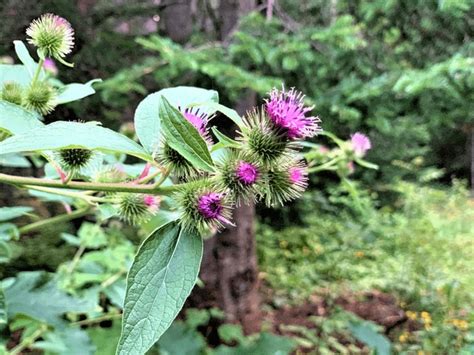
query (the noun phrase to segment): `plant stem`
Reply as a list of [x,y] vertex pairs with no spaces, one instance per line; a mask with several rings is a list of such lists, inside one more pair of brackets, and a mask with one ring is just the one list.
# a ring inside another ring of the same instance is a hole
[[46,325],[42,325],[42,326],[28,337],[26,338],[9,352],[9,355],[15,355],[19,354],[25,349],[32,345],[46,330],[47,332],[47,327]]
[[44,63],[44,59],[40,58],[37,66],[36,71],[33,77],[31,82],[31,86],[33,86],[36,82],[38,79],[42,68]]
[[91,211],[91,207],[83,207],[85,208],[78,209],[68,214],[63,214],[50,218],[38,221],[24,226],[19,228],[20,234],[25,234],[34,231],[39,230],[48,226],[51,225],[72,220],[76,218],[79,218],[86,215]]
[[63,189],[69,188],[69,189],[98,191],[107,192],[119,192],[142,193],[164,195],[169,195],[176,191],[180,188],[180,185],[176,185],[163,187],[156,187],[153,185],[141,185],[126,183],[108,183],[82,182],[72,181],[66,184],[56,180],[16,176],[0,173],[0,182],[15,185],[23,186],[27,185],[49,187]]
[[81,245],[78,249],[74,256],[69,268],[68,269],[68,274],[72,274],[72,273],[76,267],[80,260],[80,259],[86,248],[86,246],[85,245]]
[[93,204],[93,201],[101,201],[102,199],[98,197],[93,196],[89,196],[84,194],[71,191],[65,191],[46,187],[36,186],[26,185],[25,187],[32,190],[40,191],[58,195],[68,197],[81,199],[85,201],[90,204]]
[[97,318],[87,319],[71,323],[73,325],[77,325],[81,326],[84,325],[88,325],[103,321],[121,317],[122,315],[119,313],[109,313]]

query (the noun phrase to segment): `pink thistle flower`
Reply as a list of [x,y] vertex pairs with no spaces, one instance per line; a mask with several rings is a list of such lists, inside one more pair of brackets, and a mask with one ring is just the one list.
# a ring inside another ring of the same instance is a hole
[[41,51],[43,55],[53,57],[64,64],[68,64],[61,59],[71,52],[74,44],[74,31],[68,21],[61,17],[50,13],[48,13],[43,15],[39,18],[32,21],[26,32],[28,37],[28,42],[36,46]]
[[152,195],[144,195],[143,200],[143,201],[147,207],[148,206],[150,212],[155,213],[158,209],[160,205],[160,201],[159,197]]
[[56,65],[54,61],[50,58],[46,58],[43,64],[43,68],[48,72],[55,76],[58,74],[58,70]]
[[271,121],[276,127],[285,131],[289,139],[300,139],[309,138],[314,136],[321,131],[319,124],[320,118],[312,116],[306,116],[307,113],[313,109],[313,107],[304,107],[304,95],[293,88],[289,91],[273,89],[270,93],[270,99],[265,100],[265,109]]
[[204,219],[214,219],[223,223],[233,225],[223,214],[224,210],[223,200],[222,202],[223,197],[223,193],[216,193],[210,192],[200,196],[198,200],[198,210],[201,215]]
[[237,166],[236,173],[237,177],[242,184],[246,185],[250,185],[254,184],[257,180],[259,176],[259,172],[257,167],[253,164],[244,161],[240,161]]
[[187,120],[197,129],[199,133],[208,144],[208,145],[212,145],[212,140],[209,134],[207,125],[210,119],[209,115],[205,113],[201,113],[198,108],[194,110],[191,108],[186,108],[182,113]]
[[372,148],[370,139],[365,135],[361,133],[357,132],[351,136],[351,140],[352,148],[357,156],[361,157],[365,155],[367,151],[371,149]]

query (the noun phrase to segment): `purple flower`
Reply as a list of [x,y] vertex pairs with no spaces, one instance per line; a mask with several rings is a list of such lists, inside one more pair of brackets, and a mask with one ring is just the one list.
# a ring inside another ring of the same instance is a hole
[[300,139],[313,137],[321,130],[319,124],[320,121],[318,117],[310,116],[306,116],[307,113],[313,109],[313,107],[304,107],[304,95],[293,88],[289,91],[273,89],[270,93],[270,99],[266,101],[265,108],[268,115],[273,124],[280,129],[284,130],[290,139]]
[[182,113],[187,120],[195,127],[203,138],[208,144],[212,144],[212,140],[209,134],[207,126],[208,122],[210,118],[206,113],[202,113],[197,109],[193,111],[192,108],[186,108]]
[[224,215],[223,193],[218,193],[211,192],[203,194],[199,197],[198,202],[198,210],[201,215],[204,219],[214,219],[227,224],[232,224]]
[[56,65],[54,61],[50,58],[46,58],[43,64],[43,68],[48,72],[55,76],[58,74],[58,70]]
[[356,155],[361,157],[364,156],[367,151],[371,149],[371,142],[369,138],[365,135],[361,133],[357,132],[351,136],[351,140],[352,148],[354,151]]
[[244,161],[240,161],[237,166],[236,171],[236,173],[237,177],[242,184],[246,185],[250,185],[254,184],[257,180],[259,175],[259,172],[256,166],[250,163]]

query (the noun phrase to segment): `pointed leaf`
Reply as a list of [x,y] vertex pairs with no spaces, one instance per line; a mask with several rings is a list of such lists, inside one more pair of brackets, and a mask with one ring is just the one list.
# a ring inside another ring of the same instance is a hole
[[168,102],[166,98],[160,97],[160,117],[164,136],[168,145],[175,150],[197,168],[207,171],[213,171],[213,162],[206,143],[197,130],[183,115]]
[[125,300],[122,333],[117,351],[118,355],[142,355],[157,341],[170,325],[180,311],[196,282],[202,256],[202,240],[199,234],[181,230],[177,223],[170,223],[157,230],[148,237],[140,248],[128,275],[127,291]]
[[135,142],[125,136],[106,128],[90,123],[85,123],[58,121],[30,131],[26,133],[13,136],[0,143],[0,154],[64,149],[65,148],[83,148],[108,152],[115,152],[127,154],[141,158],[145,160],[151,160],[151,157]]
[[[149,95],[139,104],[136,110],[134,121],[137,134],[142,145],[150,152],[156,152],[161,139],[159,104],[159,98],[163,96],[176,108],[180,107],[183,108],[190,107],[194,104],[205,102],[218,102],[218,92],[211,90],[200,89],[202,88],[179,86],[181,87],[170,88],[164,89]],[[200,107],[200,112],[211,114],[216,110],[207,106]]]
[[[33,77],[37,69],[38,64],[31,56],[26,46],[22,41],[16,40],[14,42],[15,51],[20,61],[23,63],[29,74],[30,78],[34,78]],[[40,73],[40,77],[41,79],[44,75],[43,69]]]
[[94,79],[84,84],[74,83],[68,84],[61,88],[61,92],[57,98],[58,104],[62,104],[79,100],[83,98],[91,95],[96,92],[92,86],[94,83],[101,82],[101,79]]

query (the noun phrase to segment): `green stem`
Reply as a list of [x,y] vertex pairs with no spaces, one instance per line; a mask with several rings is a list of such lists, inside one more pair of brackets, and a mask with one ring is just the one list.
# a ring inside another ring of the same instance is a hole
[[72,220],[78,218],[82,217],[90,213],[91,209],[90,207],[83,207],[85,208],[78,209],[68,214],[63,214],[50,218],[38,221],[24,226],[19,228],[20,234],[24,234],[42,229],[48,226]]
[[86,249],[86,247],[85,245],[81,245],[78,249],[74,256],[72,261],[68,270],[68,274],[72,274],[79,262],[82,255]]
[[24,339],[23,340],[22,342],[15,347],[9,352],[9,355],[15,355],[19,354],[25,349],[32,345],[43,333],[47,331],[47,329],[48,329],[46,325],[42,325],[39,329],[34,332],[28,337]]
[[40,58],[37,66],[36,71],[31,82],[31,86],[32,86],[36,83],[38,79],[42,68],[44,63],[44,59]]
[[153,185],[142,185],[126,183],[106,183],[82,182],[72,181],[66,184],[56,180],[16,176],[0,173],[0,182],[6,183],[12,185],[26,186],[27,185],[48,187],[64,189],[88,190],[106,192],[119,192],[142,193],[148,194],[169,195],[180,189],[181,185],[177,185],[161,187],[156,187]]
[[336,157],[329,161],[318,166],[314,167],[308,169],[308,173],[312,173],[324,170],[334,170],[333,168],[335,165],[340,159],[340,157]]
[[158,181],[154,184],[155,187],[159,187],[168,177],[170,175],[170,171],[168,168],[166,171],[162,173],[162,175]]
[[94,196],[89,196],[82,193],[79,193],[71,191],[64,191],[56,189],[46,187],[36,186],[26,185],[25,187],[32,190],[40,191],[58,195],[68,197],[81,199],[85,201],[90,204],[93,204],[93,202],[101,202],[102,198]]
[[122,316],[120,313],[110,313],[109,314],[105,314],[105,315],[100,317],[89,319],[87,319],[71,323],[73,325],[80,325],[78,326],[88,325],[107,320],[118,318]]

